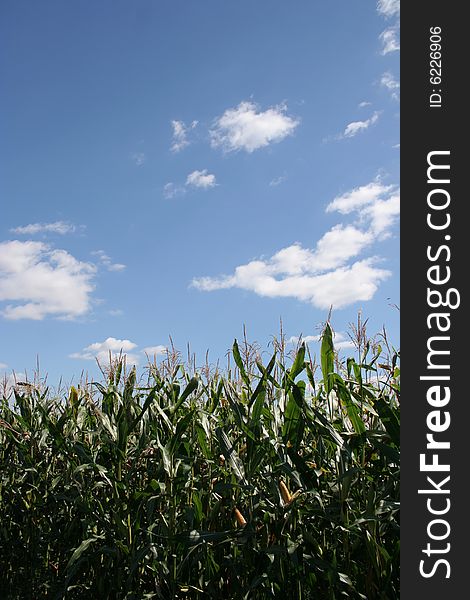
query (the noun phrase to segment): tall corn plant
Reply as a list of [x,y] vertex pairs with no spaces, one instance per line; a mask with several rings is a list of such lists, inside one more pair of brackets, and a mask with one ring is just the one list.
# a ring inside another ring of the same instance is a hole
[[135,370],[123,379],[122,365],[111,371],[105,384],[95,384],[95,390],[71,388],[68,398],[58,399],[32,388],[16,392],[13,405],[2,401],[0,429],[0,598],[132,598],[335,599],[340,597],[393,599],[398,597],[399,531],[399,417],[397,356],[392,357],[384,378],[377,365],[378,354],[369,358],[365,351],[359,363],[351,358],[341,374],[336,368],[332,331],[328,324],[323,332],[321,352],[321,379],[317,381],[303,344],[289,366],[274,353],[267,365],[243,356],[236,341],[233,346],[234,371],[205,378],[188,374],[181,363],[163,371],[153,370],[147,384],[138,386]]

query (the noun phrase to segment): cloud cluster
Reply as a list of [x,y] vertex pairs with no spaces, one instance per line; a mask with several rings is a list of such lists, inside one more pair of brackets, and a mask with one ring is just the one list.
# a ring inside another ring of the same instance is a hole
[[166,347],[162,345],[147,347],[139,351],[137,349],[137,344],[127,339],[118,339],[113,337],[109,337],[101,342],[95,342],[84,348],[82,351],[70,354],[68,357],[83,360],[96,360],[101,364],[105,364],[121,355],[125,357],[127,365],[133,365],[137,366],[139,364],[143,354],[149,357],[166,355],[167,351]]
[[121,354],[126,355],[126,362],[129,364],[138,364],[139,360],[139,356],[132,352],[138,345],[126,339],[122,340],[113,337],[109,337],[102,342],[96,342],[89,345],[80,352],[74,353],[69,356],[72,358],[86,360],[97,360],[101,365],[109,361],[110,357],[113,358]]
[[374,243],[388,236],[399,214],[399,195],[395,186],[385,186],[379,181],[374,181],[335,198],[326,207],[327,212],[338,212],[343,215],[354,214],[357,219],[352,224],[336,224],[318,240],[314,249],[306,249],[297,243],[282,249],[267,259],[258,259],[237,267],[232,275],[217,277],[202,277],[193,279],[191,286],[203,291],[237,288],[253,292],[264,297],[292,297],[321,309],[327,309],[332,305],[336,308],[342,308],[356,302],[371,300],[378,288],[379,284],[391,275],[390,271],[379,268],[379,257],[372,256],[358,260],[359,255]]
[[261,111],[254,102],[242,101],[237,107],[227,109],[223,114],[215,120],[214,125],[210,132],[211,144],[214,148],[220,148],[225,152],[244,150],[249,153],[268,145],[282,140],[293,133],[299,122],[298,120],[287,115],[285,106],[277,106]]
[[7,304],[0,313],[9,320],[26,319],[40,320],[49,316],[67,319],[77,318],[87,313],[91,306],[91,295],[94,289],[93,279],[96,273],[96,265],[80,261],[64,250],[54,249],[42,242],[13,240],[0,243],[0,301]]
[[[112,262],[110,258],[102,249],[91,253],[98,259],[95,264],[78,260],[66,250],[53,248],[50,244],[31,240],[11,240],[0,243],[0,302],[3,306],[0,313],[5,318],[11,320],[29,319],[42,320],[48,317],[63,319],[75,319],[89,313],[92,307],[92,294],[95,288],[94,280],[100,266],[112,272],[121,271],[127,267],[123,264]],[[33,224],[11,230],[21,233],[55,232],[64,233],[74,230],[72,226],[59,222],[48,224]]]
[[[224,152],[231,152],[243,150],[249,153],[273,143],[279,142],[293,133],[300,121],[286,114],[287,109],[285,105],[271,107],[262,112],[254,102],[243,101],[236,107],[227,109],[222,116],[216,118],[209,132],[211,147],[219,148]],[[208,189],[217,186],[215,175],[205,170],[195,170],[188,174],[184,185],[168,181],[163,188],[163,195],[165,199],[170,199],[184,195],[189,187]],[[171,124],[173,129],[172,152],[178,152],[189,145],[188,132],[197,126],[198,121],[193,121],[188,128],[183,121],[173,120]],[[272,181],[270,185],[277,185],[286,178],[282,177]]]

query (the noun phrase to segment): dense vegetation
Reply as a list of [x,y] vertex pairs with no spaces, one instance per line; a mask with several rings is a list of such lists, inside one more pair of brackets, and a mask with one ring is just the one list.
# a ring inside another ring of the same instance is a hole
[[105,384],[81,385],[60,395],[33,385],[15,386],[10,398],[4,397],[0,410],[0,599],[182,599],[186,598],[243,599],[338,599],[343,598],[394,599],[399,598],[399,373],[396,354],[364,342],[357,357],[339,365],[335,355],[330,325],[323,330],[319,369],[301,343],[289,360],[278,345],[267,365],[245,344],[233,343],[232,366],[226,373],[188,368],[174,355],[161,364],[150,366],[144,378],[137,382],[135,369],[126,374],[121,359],[108,368]]

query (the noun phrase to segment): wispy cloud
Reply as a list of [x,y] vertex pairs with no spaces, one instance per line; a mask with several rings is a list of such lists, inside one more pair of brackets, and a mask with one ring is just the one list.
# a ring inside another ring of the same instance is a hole
[[393,99],[398,100],[399,98],[400,83],[398,82],[390,72],[385,72],[382,76],[380,81],[380,85],[385,88],[390,92]]
[[380,283],[392,275],[389,271],[378,267],[380,259],[374,255],[359,260],[360,254],[368,247],[390,234],[390,230],[397,218],[399,210],[399,198],[396,186],[386,186],[376,180],[333,199],[326,207],[327,212],[335,211],[345,215],[353,213],[357,220],[350,224],[341,223],[334,226],[318,240],[314,249],[303,248],[299,243],[284,248],[268,259],[257,259],[236,268],[233,274],[219,277],[202,277],[193,279],[192,286],[203,291],[234,288],[244,289],[266,297],[290,297],[313,304],[317,308],[326,309],[332,304],[337,308],[342,308],[358,301],[367,301],[373,297]]
[[112,263],[106,264],[105,262],[107,270],[110,271],[115,272],[124,270],[126,267],[126,265],[121,263]]
[[271,180],[269,184],[271,187],[275,187],[279,185],[287,180],[287,176],[285,175],[281,175],[283,176],[279,176]]
[[173,133],[171,151],[175,153],[179,152],[189,145],[190,143],[188,139],[188,133],[192,130],[198,125],[198,121],[194,120],[188,127],[183,121],[177,120],[172,120],[171,125],[172,125]]
[[399,16],[400,12],[400,0],[378,0],[377,5],[377,11],[383,16],[387,18],[393,17],[395,16]]
[[138,166],[143,166],[147,160],[146,157],[145,153],[141,152],[136,152],[131,154],[131,159],[137,167]]
[[58,221],[50,223],[34,223],[10,229],[10,232],[21,235],[34,235],[40,233],[54,233],[62,235],[75,232],[76,230],[76,226],[72,224],[62,221]]
[[98,250],[91,253],[98,258],[99,264],[105,267],[108,271],[115,272],[124,270],[126,267],[126,265],[119,263],[113,263],[110,257],[102,250]]
[[355,121],[348,124],[345,129],[343,133],[340,137],[346,138],[350,138],[355,136],[359,133],[367,129],[378,121],[379,116],[379,112],[374,112],[372,116],[368,119],[363,121]]
[[186,191],[185,187],[179,185],[172,182],[169,182],[164,185],[163,190],[163,197],[166,199],[172,199],[176,197],[184,195]]
[[358,106],[360,108],[364,108],[370,106],[371,106],[372,103],[368,101],[362,101],[364,102],[360,102]]
[[201,170],[203,171],[196,170],[192,172],[187,176],[186,185],[205,189],[211,188],[217,185],[216,183],[215,174],[209,174],[207,169]]
[[292,134],[299,123],[298,119],[286,115],[287,108],[283,105],[271,107],[262,112],[255,103],[248,101],[243,101],[237,107],[228,109],[223,114],[215,120],[214,125],[210,132],[212,147],[220,148],[226,152],[244,150],[249,153],[275,142],[279,142]]
[[0,302],[7,304],[1,312],[4,318],[11,320],[27,319],[40,320],[49,317],[72,319],[85,315],[91,309],[91,295],[94,288],[93,280],[96,273],[96,265],[80,261],[64,250],[54,249],[42,242],[14,240],[0,243]]
[[399,31],[399,27],[397,23],[396,25],[389,27],[382,32],[379,37],[382,44],[381,54],[384,55],[400,50]]

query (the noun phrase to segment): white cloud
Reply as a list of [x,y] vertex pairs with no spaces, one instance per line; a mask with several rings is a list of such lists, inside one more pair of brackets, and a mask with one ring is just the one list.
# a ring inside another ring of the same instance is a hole
[[389,194],[394,187],[393,185],[385,186],[379,180],[375,180],[366,185],[355,188],[333,199],[326,207],[326,212],[338,212],[341,214],[348,214],[374,202],[385,195]]
[[382,44],[381,54],[384,55],[388,54],[392,52],[400,50],[399,33],[399,28],[397,23],[396,25],[389,27],[382,32],[379,37]]
[[3,373],[0,382],[0,394],[7,398],[12,394],[19,382],[26,382],[28,378],[25,373],[13,371],[9,373]]
[[307,273],[318,273],[344,265],[349,259],[356,256],[367,246],[372,243],[374,239],[371,233],[361,231],[353,225],[338,224],[333,227],[318,240],[314,251],[303,248],[297,243],[283,249],[274,254],[270,260],[270,271],[273,275],[284,274],[295,276]]
[[141,152],[136,152],[132,154],[131,153],[131,158],[134,163],[138,166],[142,166],[146,161],[146,157],[145,153]]
[[112,337],[108,337],[107,339],[101,342],[95,342],[86,347],[80,352],[74,353],[70,355],[70,358],[85,360],[98,360],[101,364],[109,362],[110,354],[112,359],[117,358],[120,354],[125,355],[127,364],[139,365],[139,358],[138,354],[132,352],[138,345],[126,339],[123,340]]
[[400,89],[400,84],[394,77],[390,72],[386,72],[381,76],[380,84],[388,90],[391,94],[393,99],[398,100],[399,98],[399,94],[398,90]]
[[209,292],[224,289],[228,289],[236,286],[236,278],[233,276],[226,276],[214,277],[205,276],[201,277],[193,278],[191,286],[202,291]]
[[152,346],[144,348],[141,352],[145,354],[150,357],[155,356],[159,356],[166,355],[168,351],[167,347],[163,345],[159,345],[155,346]]
[[334,342],[334,348],[338,351],[344,349],[354,348],[355,346],[354,342],[350,338],[349,336],[341,332],[337,332],[339,333],[334,333],[333,344]]
[[171,182],[166,183],[163,188],[163,195],[165,199],[170,199],[184,195],[186,192],[188,187],[194,187],[204,189],[208,189],[217,186],[215,175],[208,173],[207,169],[201,170],[203,171],[196,170],[188,174],[185,184],[185,186]]
[[170,150],[175,153],[176,153],[187,147],[190,143],[187,138],[188,132],[196,127],[199,121],[194,121],[187,127],[183,121],[176,120],[172,120],[171,124],[173,129],[173,140]]
[[145,354],[149,357],[166,355],[167,349],[164,345],[150,346],[141,350],[137,350],[137,344],[127,339],[117,339],[113,337],[109,337],[101,342],[95,342],[86,347],[81,351],[69,355],[70,358],[85,360],[97,360],[101,364],[105,364],[109,362],[110,356],[113,361],[121,355],[125,357],[127,365],[139,365],[141,358],[140,354]]
[[[354,343],[350,340],[348,336],[343,333],[339,332],[334,332],[334,346],[336,350],[339,350],[354,347]],[[312,343],[316,343],[321,341],[321,335],[309,335],[305,336],[291,336],[287,341],[292,344],[296,346],[299,342]]]
[[400,0],[378,0],[377,5],[377,11],[383,16],[387,18],[400,15]]
[[372,103],[368,101],[364,101],[360,103],[359,103],[358,107],[361,108],[368,107],[366,106],[371,106]]
[[321,271],[335,268],[346,263],[351,258],[358,255],[364,248],[373,242],[373,237],[369,231],[364,232],[352,225],[346,225],[340,224],[335,226],[329,231],[318,241],[316,250],[312,256],[312,265],[315,270]]
[[169,182],[164,185],[163,190],[163,195],[165,199],[171,199],[183,195],[187,192],[185,188],[172,182]]
[[337,309],[359,301],[366,301],[372,298],[381,282],[390,276],[391,272],[377,267],[378,257],[373,256],[360,260],[356,260],[366,248],[390,235],[390,230],[399,213],[399,197],[396,186],[386,186],[376,180],[335,198],[326,208],[327,212],[335,211],[344,214],[356,213],[356,224],[336,224],[318,240],[314,249],[304,248],[297,243],[282,249],[268,259],[253,260],[246,264],[236,267],[233,274],[219,277],[203,277],[193,279],[192,286],[203,291],[236,288],[247,290],[266,297],[292,297],[312,304],[318,308],[324,309],[332,305]]
[[348,138],[353,137],[360,132],[365,130],[372,125],[376,123],[379,117],[379,113],[374,111],[374,114],[368,119],[364,121],[357,121],[349,123],[346,127],[341,137]]
[[194,187],[206,189],[216,186],[215,175],[208,173],[207,169],[201,170],[203,171],[196,170],[192,172],[187,176],[186,185],[194,186]]
[[109,315],[114,317],[121,316],[125,313],[124,312],[122,309],[112,309],[108,311],[108,313]]
[[0,243],[0,301],[10,303],[0,312],[4,317],[11,320],[22,319],[41,320],[48,316],[71,319],[82,316],[91,309],[91,294],[94,288],[93,279],[97,268],[92,264],[80,261],[64,250],[54,249],[42,242],[12,240]]
[[4,370],[8,368],[8,365],[5,363],[0,362],[0,370]]
[[210,291],[235,287],[254,292],[263,297],[291,297],[311,304],[320,309],[328,309],[331,305],[339,309],[359,301],[366,301],[371,299],[377,290],[379,283],[389,277],[391,272],[374,267],[375,260],[371,258],[322,274],[286,275],[279,278],[274,277],[272,273],[272,265],[270,261],[256,261],[237,267],[233,276],[220,278],[205,278],[193,280],[193,286],[203,291]]
[[243,150],[249,153],[275,142],[279,142],[293,133],[299,122],[298,120],[285,114],[286,106],[277,106],[269,108],[265,111],[260,111],[254,102],[243,101],[235,108],[227,109],[221,117],[217,118],[210,133],[212,146],[222,148],[225,152]]
[[303,342],[307,343],[316,342],[320,341],[321,337],[321,335],[308,335],[306,336],[291,336],[287,341],[287,343],[290,343],[295,345],[302,341]]
[[50,223],[35,223],[10,229],[12,233],[24,235],[33,235],[39,233],[55,233],[63,235],[69,233],[73,233],[76,229],[75,225],[62,221],[58,221]]
[[389,230],[398,217],[400,212],[400,197],[397,193],[384,200],[378,200],[366,207],[362,213],[362,218],[369,218],[371,222],[370,226],[372,234],[377,237],[388,237],[390,234]]
[[341,350],[345,349],[354,348],[355,346],[354,342],[350,340],[345,340],[343,341],[336,342],[335,341],[334,346],[336,350]]
[[389,235],[389,231],[397,219],[400,211],[400,202],[399,193],[395,185],[383,185],[378,179],[368,184],[355,188],[348,192],[337,197],[327,205],[326,212],[331,212],[335,211],[341,214],[348,214],[355,212],[358,214],[360,223],[368,222],[368,229],[365,233],[369,238],[371,242],[379,238],[383,239]]
[[102,250],[92,252],[92,255],[97,256],[99,263],[105,267],[108,271],[115,272],[124,270],[126,267],[126,265],[119,263],[113,263],[110,257]]

